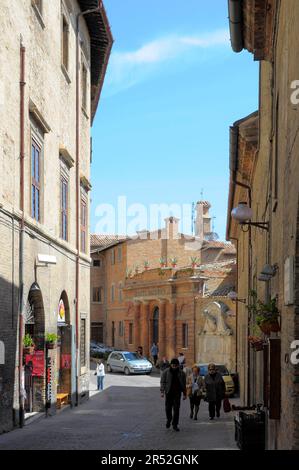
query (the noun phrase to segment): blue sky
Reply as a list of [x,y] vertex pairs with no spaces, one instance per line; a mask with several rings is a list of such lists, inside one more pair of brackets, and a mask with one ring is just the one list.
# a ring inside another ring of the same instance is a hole
[[[224,240],[225,232],[229,176],[228,168],[229,154],[229,127],[235,121],[256,110],[258,105],[258,65],[247,51],[237,54],[233,53],[229,44],[227,1],[207,2],[202,0],[106,0],[105,5],[115,41],[99,106],[93,129],[93,142],[91,232],[103,231],[101,204],[110,204],[116,208],[119,196],[126,196],[128,206],[137,203],[149,208],[149,204],[190,204],[200,199],[203,189],[203,198],[212,203],[211,215],[215,217],[215,230]],[[123,228],[116,225],[115,230],[123,233]]]

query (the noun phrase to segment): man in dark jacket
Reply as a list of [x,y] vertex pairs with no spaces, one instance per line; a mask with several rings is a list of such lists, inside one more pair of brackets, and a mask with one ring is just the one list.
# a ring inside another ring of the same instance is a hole
[[217,417],[220,417],[220,412],[222,401],[225,396],[225,383],[223,379],[221,374],[217,372],[215,364],[211,363],[208,367],[208,373],[205,377],[204,383],[204,387],[206,391],[206,400],[209,404],[209,412],[210,420],[213,420],[215,416],[215,411]]
[[165,406],[167,420],[166,427],[170,428],[171,423],[175,431],[179,431],[178,427],[181,395],[183,392],[183,398],[185,401],[187,395],[186,386],[186,376],[184,372],[180,369],[179,359],[175,358],[171,360],[170,367],[165,370],[162,374],[161,379],[160,389],[162,399],[166,395]]

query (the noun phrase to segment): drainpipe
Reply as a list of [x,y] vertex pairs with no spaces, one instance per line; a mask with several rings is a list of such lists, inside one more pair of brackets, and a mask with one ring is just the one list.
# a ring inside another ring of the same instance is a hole
[[23,345],[24,327],[23,316],[24,294],[24,242],[25,230],[24,207],[24,170],[25,148],[24,135],[25,137],[25,115],[24,111],[25,107],[25,56],[26,50],[21,41],[20,50],[20,209],[22,214],[20,222],[20,243],[19,266],[19,283],[20,287],[19,300],[19,421],[20,427],[24,427],[24,395],[22,387],[23,383]]
[[[237,180],[237,166],[238,150],[238,146],[239,134],[238,127],[236,125],[230,128],[230,162],[231,180],[229,200],[228,213],[227,235],[227,239],[230,239],[229,235],[231,223],[231,216],[230,214],[234,200],[235,192],[235,187],[239,186],[247,190],[248,196],[249,205],[251,208],[252,202],[252,194],[250,186]],[[249,225],[248,236],[249,237],[248,242],[249,247],[248,254],[248,265],[249,269],[248,276],[248,295],[251,290],[251,254],[252,246],[251,237],[251,228]],[[247,405],[250,406],[250,367],[251,363],[250,356],[250,347],[248,343],[247,360]],[[250,324],[248,321],[247,335],[250,336]]]
[[242,51],[244,47],[243,32],[243,17],[242,0],[228,0],[229,19],[229,23],[231,43],[232,48],[234,52],[238,53]]
[[78,13],[76,19],[76,248],[77,252],[76,257],[76,327],[75,325],[76,333],[76,404],[79,405],[79,279],[80,271],[79,273],[80,253],[80,168],[79,164],[80,156],[80,88],[79,84],[80,74],[80,41],[79,37],[80,29],[80,18],[92,13],[100,12],[102,8],[102,2],[98,1],[98,7]]

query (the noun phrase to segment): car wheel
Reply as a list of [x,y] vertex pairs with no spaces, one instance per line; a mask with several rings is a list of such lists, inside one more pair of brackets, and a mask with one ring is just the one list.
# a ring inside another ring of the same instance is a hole
[[125,367],[124,370],[124,374],[128,376],[129,374],[130,376],[130,371],[128,367]]
[[112,369],[109,363],[107,366],[107,371],[111,373],[112,373]]
[[150,375],[152,371],[152,370],[148,372],[146,372],[146,375]]

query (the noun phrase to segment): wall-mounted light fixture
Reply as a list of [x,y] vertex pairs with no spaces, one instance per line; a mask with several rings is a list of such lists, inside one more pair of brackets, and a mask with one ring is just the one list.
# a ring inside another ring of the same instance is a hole
[[234,302],[240,302],[245,304],[246,303],[246,299],[240,299],[238,298],[238,294],[234,291],[232,291],[228,293],[227,297]]
[[237,207],[232,210],[231,214],[232,218],[236,220],[241,226],[242,231],[247,231],[249,230],[245,230],[246,225],[249,228],[249,226],[255,226],[257,227],[268,231],[269,229],[269,222],[251,222],[251,221],[253,214],[252,209],[248,206],[246,202],[240,202]]
[[266,264],[263,268],[261,272],[258,277],[258,280],[264,282],[269,282],[275,275],[279,266],[275,265],[272,266],[268,264]]

